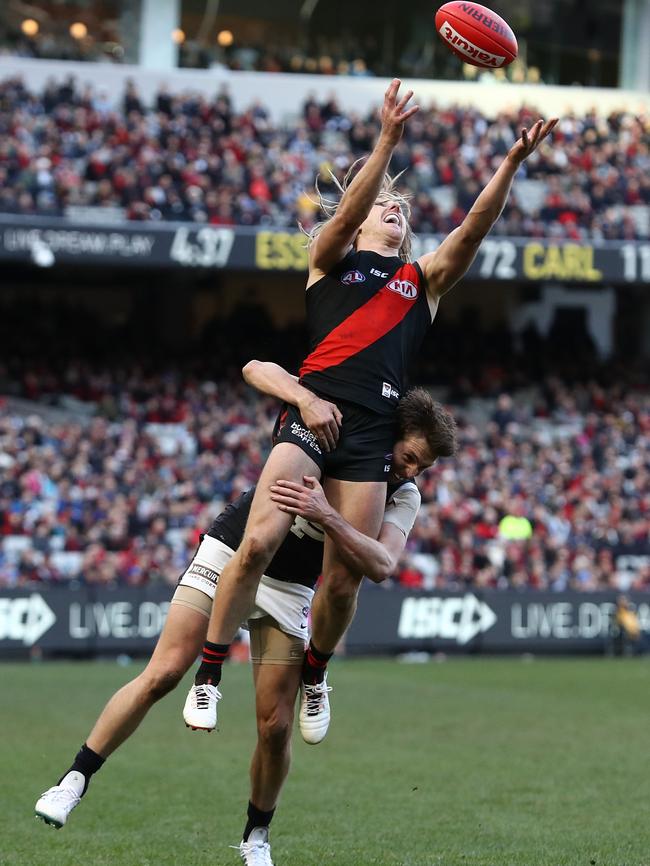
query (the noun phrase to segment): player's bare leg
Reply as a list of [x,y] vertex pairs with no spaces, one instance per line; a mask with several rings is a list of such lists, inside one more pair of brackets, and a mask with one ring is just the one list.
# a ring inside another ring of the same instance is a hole
[[294,517],[281,511],[269,497],[269,487],[277,480],[284,477],[301,482],[303,476],[311,471],[319,477],[320,473],[315,462],[296,446],[289,443],[280,443],[273,448],[260,477],[249,515],[244,536],[238,550],[224,569],[219,579],[207,635],[209,641],[217,643],[230,643],[253,607],[259,579],[289,530]]
[[[325,540],[323,566],[323,580],[315,597],[312,608],[312,645],[322,653],[333,653],[355,614],[359,586],[363,576],[352,571],[339,559],[334,543],[326,536]],[[386,486],[383,482],[354,482],[325,479],[323,486],[328,501],[353,527],[375,539],[380,531],[385,508]]]
[[270,486],[283,477],[300,482],[305,474],[314,473],[321,476],[316,463],[297,446],[289,443],[280,443],[272,450],[257,485],[243,539],[236,553],[225,567],[219,579],[201,662],[182,714],[187,726],[193,729],[212,730],[217,724],[217,703],[221,696],[217,688],[220,682],[222,665],[238,629],[253,608],[257,589],[261,575],[284,539],[293,521],[293,516],[280,510],[270,498]]
[[283,784],[289,771],[291,759],[291,735],[293,727],[296,697],[299,691],[301,666],[264,665],[254,664],[258,740],[250,767],[251,789],[251,801],[261,810],[268,811],[275,808]]
[[109,700],[71,766],[56,785],[46,791],[35,805],[36,815],[58,829],[65,824],[70,813],[85,793],[92,776],[102,765],[107,757],[135,731],[153,704],[174,688],[193,663],[200,651],[204,641],[208,622],[205,615],[184,605],[172,604],[163,629],[151,659],[142,673],[123,687]]
[[[301,664],[282,663],[281,656],[277,664],[253,662],[253,671],[256,693],[256,709],[258,738],[250,769],[251,791],[247,814],[247,821],[239,848],[241,856],[245,863],[272,866],[269,838],[269,827],[285,780],[289,771],[291,759],[291,737],[294,721],[296,697],[300,686]],[[291,638],[273,626],[272,630],[277,647],[289,657],[297,639]],[[269,629],[259,620],[251,624],[251,651],[254,652],[254,629]]]
[[103,757],[107,757],[135,731],[153,704],[174,689],[199,655],[205,638],[208,621],[204,614],[179,604],[171,604],[162,634],[149,662],[141,674],[118,691],[109,701],[94,726],[87,740],[87,745]]
[[[352,571],[338,556],[335,546],[326,535],[323,565],[323,580],[316,594],[312,607],[312,634],[303,665],[303,695],[300,712],[300,726],[303,739],[310,744],[319,743],[327,733],[330,716],[326,667],[337,645],[347,629],[355,614],[359,588],[364,575]],[[382,482],[352,482],[326,479],[323,486],[329,502],[347,521],[364,534],[376,538],[380,530],[385,508],[386,485]]]

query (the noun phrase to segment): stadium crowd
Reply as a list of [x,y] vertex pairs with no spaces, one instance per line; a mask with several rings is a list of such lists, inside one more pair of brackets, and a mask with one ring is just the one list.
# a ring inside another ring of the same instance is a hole
[[[73,206],[113,209],[131,220],[176,220],[223,225],[312,225],[320,217],[312,183],[319,173],[323,194],[336,192],[328,173],[342,177],[355,159],[368,153],[380,127],[374,108],[365,116],[344,113],[334,97],[322,103],[309,96],[296,117],[276,126],[261,101],[238,114],[227,91],[221,90],[211,100],[195,93],[158,92],[153,105],[145,105],[133,80],[122,95],[80,86],[73,78],[49,82],[41,93],[31,92],[18,77],[0,81],[0,213],[66,215]],[[650,199],[650,118],[621,111],[604,118],[595,113],[563,117],[550,142],[528,160],[495,232],[515,236],[604,239],[636,239],[647,237]],[[459,224],[524,125],[536,119],[533,109],[525,107],[488,118],[475,108],[429,106],[409,123],[391,166],[395,172],[405,170],[403,185],[412,195],[412,226],[420,233],[446,233]]]
[[[55,393],[60,414],[47,420],[5,404],[0,415],[0,586],[73,583],[138,585],[159,580],[173,585],[196,546],[200,534],[224,505],[255,482],[266,454],[277,405],[236,381],[212,381],[180,366],[149,372],[144,364],[102,369],[77,360],[48,373],[25,366],[19,376],[0,370],[0,393],[52,403]],[[420,480],[423,507],[398,570],[389,584],[456,589],[474,587],[598,590],[650,589],[650,395],[618,385],[604,388],[593,382],[570,387],[550,377],[524,399],[502,395],[487,401],[483,421],[472,419],[465,409],[452,406],[460,425],[460,451],[456,459],[442,461]]]

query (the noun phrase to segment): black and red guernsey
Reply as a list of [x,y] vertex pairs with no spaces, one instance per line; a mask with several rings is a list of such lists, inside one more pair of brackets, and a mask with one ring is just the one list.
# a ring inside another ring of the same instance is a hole
[[300,381],[318,393],[358,404],[381,414],[392,414],[406,386],[406,376],[432,321],[422,271],[417,263],[406,263],[397,256],[387,257],[371,251],[353,251],[328,273],[307,289],[306,304],[310,352],[300,368]]

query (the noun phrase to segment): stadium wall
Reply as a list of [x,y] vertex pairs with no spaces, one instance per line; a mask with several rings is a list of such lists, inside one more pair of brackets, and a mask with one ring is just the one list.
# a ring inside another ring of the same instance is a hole
[[[616,607],[616,594],[612,592],[517,592],[493,590],[474,590],[463,593],[437,592],[416,592],[395,588],[388,592],[379,587],[364,584],[357,615],[346,637],[346,651],[354,655],[399,654],[411,652],[583,654],[602,654],[612,646],[612,623]],[[0,590],[0,658],[113,655],[124,653],[141,655],[150,654],[162,629],[169,607],[170,587],[157,585],[140,588],[110,588],[97,587]],[[643,593],[629,593],[647,641],[650,636],[650,603]]]
[[[237,111],[243,111],[254,102],[262,100],[274,121],[281,121],[285,116],[298,114],[307,95],[312,94],[322,101],[334,96],[341,107],[348,111],[366,113],[370,107],[381,103],[389,79],[369,77],[355,77],[231,71],[227,69],[155,71],[136,66],[32,59],[0,56],[0,78],[20,75],[30,88],[42,89],[50,77],[59,80],[71,75],[119,100],[128,79],[134,80],[144,100],[150,102],[163,83],[175,91],[191,90],[211,96],[223,86],[227,86]],[[594,110],[602,116],[619,109],[646,113],[650,107],[650,92],[608,88],[568,87],[542,85],[409,79],[408,83],[415,90],[415,98],[426,106],[433,103],[442,106],[453,104],[478,106],[487,116],[524,103],[535,107],[546,116]]]

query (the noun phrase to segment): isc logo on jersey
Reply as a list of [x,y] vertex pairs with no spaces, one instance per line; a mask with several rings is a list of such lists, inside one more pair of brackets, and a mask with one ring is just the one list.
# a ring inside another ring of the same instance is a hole
[[341,276],[340,280],[343,284],[348,285],[364,282],[367,277],[358,270],[352,270],[347,272]]
[[416,285],[407,280],[397,278],[390,281],[386,284],[388,289],[400,295],[408,300],[414,300],[418,294],[418,289]]

